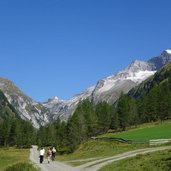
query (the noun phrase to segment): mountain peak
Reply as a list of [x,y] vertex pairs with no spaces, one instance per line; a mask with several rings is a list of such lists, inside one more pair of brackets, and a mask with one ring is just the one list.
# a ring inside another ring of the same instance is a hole
[[165,50],[161,53],[162,58],[163,57],[170,57],[171,55],[171,50],[169,49]]
[[58,100],[60,99],[56,96],[54,96],[53,98],[54,100]]
[[160,56],[154,57],[149,60],[148,59],[148,63],[150,63],[153,69],[154,70],[158,70],[159,69],[166,64],[170,62],[171,62],[171,50],[167,49],[168,50],[164,50],[161,54]]
[[120,72],[127,72],[125,73],[130,72],[135,72],[142,71],[151,70],[151,69],[148,63],[144,61],[138,60],[134,60],[131,64],[122,71]]
[[48,99],[48,102],[52,103],[62,101],[56,96],[53,97]]
[[171,50],[169,49],[165,50],[165,52],[168,52],[166,53],[171,54]]
[[7,86],[8,85],[13,85],[13,82],[10,80],[6,78],[0,77],[0,81],[1,85]]

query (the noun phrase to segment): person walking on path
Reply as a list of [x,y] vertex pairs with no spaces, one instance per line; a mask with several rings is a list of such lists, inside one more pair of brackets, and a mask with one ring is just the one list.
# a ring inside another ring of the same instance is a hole
[[56,154],[56,150],[54,146],[52,149],[52,161],[56,160],[55,159]]
[[40,152],[40,157],[39,155],[40,159],[40,163],[43,163],[44,159],[44,155],[45,151],[43,147],[41,147]]
[[52,149],[50,148],[49,147],[47,153],[48,163],[50,163],[50,160],[52,156]]

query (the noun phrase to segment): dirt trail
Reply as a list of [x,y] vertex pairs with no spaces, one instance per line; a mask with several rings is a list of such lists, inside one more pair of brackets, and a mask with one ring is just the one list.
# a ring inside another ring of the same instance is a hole
[[30,153],[30,160],[34,163],[40,168],[41,168],[41,171],[78,171],[96,171],[102,167],[114,161],[121,160],[126,158],[135,156],[138,154],[143,154],[152,152],[162,150],[171,149],[171,146],[156,147],[152,148],[148,148],[137,150],[127,152],[110,157],[105,157],[107,158],[100,159],[93,161],[87,163],[79,166],[74,167],[64,164],[66,163],[56,161],[49,164],[48,163],[46,159],[43,164],[40,164],[39,161],[38,155],[39,155],[37,150],[37,146],[33,146]]

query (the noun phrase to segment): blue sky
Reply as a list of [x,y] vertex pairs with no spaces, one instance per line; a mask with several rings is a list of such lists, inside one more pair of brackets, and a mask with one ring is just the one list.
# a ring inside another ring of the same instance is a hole
[[62,99],[67,99],[93,85],[100,79],[110,75],[122,69],[135,59],[146,60],[151,57],[159,55],[163,50],[171,48],[171,14],[170,10],[171,4],[171,0],[91,0],[0,0],[0,76],[11,80],[25,93],[37,101],[44,101],[53,96],[57,96]]

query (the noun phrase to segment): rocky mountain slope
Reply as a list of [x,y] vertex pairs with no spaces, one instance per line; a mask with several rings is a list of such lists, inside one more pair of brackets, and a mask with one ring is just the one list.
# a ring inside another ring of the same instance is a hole
[[2,123],[7,121],[8,120],[15,118],[18,118],[19,117],[13,106],[9,103],[6,97],[3,93],[4,92],[0,91],[0,126],[2,126]]
[[73,113],[76,108],[78,103],[82,100],[87,98],[94,101],[95,104],[101,101],[106,101],[110,104],[113,104],[119,97],[121,92],[126,93],[131,89],[146,79],[151,76],[164,65],[171,62],[171,50],[165,50],[159,56],[149,59],[151,60],[145,61],[135,60],[127,67],[121,71],[103,79],[99,80],[96,85],[94,85],[83,92],[79,94],[75,95],[75,96],[68,100],[62,100],[56,97],[49,99],[47,102],[41,103],[36,102],[26,95],[21,91],[9,80],[0,77],[0,88],[7,98],[10,103],[16,110],[19,114],[22,119],[30,120],[36,128],[49,122],[53,120],[59,116],[61,119],[65,120]]
[[50,114],[47,108],[46,108],[41,104],[32,100],[31,98],[26,95],[9,80],[4,78],[0,78],[0,88],[7,98],[9,102],[15,109],[22,119],[27,120],[29,120],[37,129],[40,125],[44,125],[44,124],[49,122],[49,116]]

